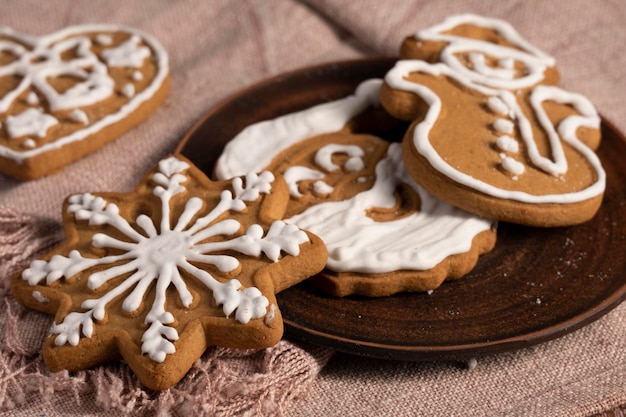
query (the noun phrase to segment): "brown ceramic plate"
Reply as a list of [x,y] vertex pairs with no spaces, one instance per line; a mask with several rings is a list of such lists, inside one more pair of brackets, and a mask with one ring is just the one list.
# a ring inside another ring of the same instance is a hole
[[[352,297],[340,299],[327,296],[304,283],[282,292],[278,297],[288,336],[364,356],[407,360],[466,359],[530,346],[567,334],[601,317],[626,298],[626,223],[623,219],[626,209],[626,166],[623,162],[626,146],[624,136],[608,123],[602,123],[603,140],[599,153],[608,175],[607,192],[601,209],[592,221],[574,228],[538,229],[501,223],[498,232],[498,241],[493,251],[481,257],[475,269],[467,276],[457,281],[445,283],[430,295],[424,293],[404,294],[375,299]],[[249,124],[305,108],[315,104],[351,94],[358,83],[367,78],[382,77],[393,64],[392,58],[378,58],[326,64],[307,68],[269,79],[240,92],[211,110],[185,137],[177,150],[190,159],[209,175],[225,143]]]

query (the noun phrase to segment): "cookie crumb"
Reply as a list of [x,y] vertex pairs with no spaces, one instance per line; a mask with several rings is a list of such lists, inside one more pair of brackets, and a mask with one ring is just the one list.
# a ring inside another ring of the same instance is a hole
[[48,303],[49,301],[50,300],[41,293],[42,292],[37,291],[33,291],[32,294],[33,298],[42,303]]

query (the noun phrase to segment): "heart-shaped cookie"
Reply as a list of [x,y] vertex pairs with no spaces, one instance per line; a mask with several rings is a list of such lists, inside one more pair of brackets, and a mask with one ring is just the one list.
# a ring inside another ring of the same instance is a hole
[[164,100],[169,82],[169,67],[167,52],[155,39],[135,29],[114,25],[82,25],[69,27],[53,34],[39,38],[17,33],[8,28],[0,28],[0,171],[20,179],[33,179],[53,173],[116,138],[148,117]]

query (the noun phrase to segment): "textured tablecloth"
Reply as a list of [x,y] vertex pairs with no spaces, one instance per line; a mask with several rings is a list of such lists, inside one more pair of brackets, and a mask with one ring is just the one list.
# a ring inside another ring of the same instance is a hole
[[123,363],[74,374],[46,372],[38,351],[50,325],[50,317],[21,309],[6,290],[8,276],[60,239],[60,204],[67,194],[88,191],[126,191],[163,156],[171,152],[187,130],[212,106],[231,94],[266,77],[313,64],[366,56],[394,55],[403,37],[451,14],[469,12],[503,18],[511,22],[525,38],[556,58],[564,88],[585,94],[618,129],[626,132],[626,53],[626,3],[621,0],[498,1],[458,0],[423,1],[329,0],[102,1],[75,0],[25,1],[0,1],[0,24],[34,35],[43,35],[77,23],[118,23],[138,28],[158,38],[169,52],[171,64],[171,91],[166,101],[151,118],[116,141],[55,175],[25,184],[0,175],[0,415],[192,415],[287,415],[297,417],[346,415],[357,416],[391,415],[398,416],[588,416],[613,410],[604,415],[622,415],[619,406],[626,403],[626,305],[622,305],[598,321],[565,337],[525,350],[483,358],[471,371],[465,364],[393,362],[365,359],[284,340],[275,348],[260,352],[241,352],[211,348],[179,386],[159,394],[143,390]]

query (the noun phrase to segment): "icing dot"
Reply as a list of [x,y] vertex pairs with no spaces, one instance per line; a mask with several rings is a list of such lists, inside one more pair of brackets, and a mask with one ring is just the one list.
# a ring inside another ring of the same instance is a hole
[[507,152],[516,153],[519,151],[519,145],[517,141],[511,137],[506,135],[502,135],[497,138],[496,143],[499,149]]
[[356,156],[358,157],[352,157],[347,160],[344,166],[347,170],[351,172],[355,172],[363,169],[364,167],[364,163],[361,157]]
[[83,111],[79,109],[74,109],[70,115],[70,118],[72,121],[81,123],[86,126],[89,122],[89,120],[87,114]]
[[131,84],[127,84],[122,88],[121,92],[125,97],[129,98],[133,97],[135,93],[135,89],[133,85]]
[[134,70],[131,76],[131,79],[134,81],[140,81],[143,79],[143,75],[140,71],[136,70],[135,72]]
[[507,171],[515,175],[519,175],[524,173],[525,169],[524,165],[521,163],[510,157],[504,157],[501,162],[501,166]]
[[488,99],[487,104],[488,108],[493,112],[497,114],[500,114],[505,115],[509,113],[509,109],[505,102],[503,100],[498,97],[493,96]]
[[326,183],[322,181],[316,181],[313,185],[313,190],[315,194],[320,195],[327,195],[331,193],[334,189],[335,188]]
[[30,139],[25,140],[22,144],[23,147],[31,149],[35,147],[36,147],[36,143],[32,138],[28,138]]
[[31,105],[35,105],[39,104],[39,98],[35,93],[31,91],[26,97],[26,102]]
[[514,125],[512,121],[505,119],[499,118],[494,121],[493,126],[496,131],[504,133],[509,134],[513,133],[514,129]]
[[107,46],[112,44],[113,42],[111,35],[103,34],[101,34],[96,37],[96,43],[99,45]]

